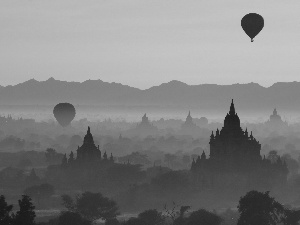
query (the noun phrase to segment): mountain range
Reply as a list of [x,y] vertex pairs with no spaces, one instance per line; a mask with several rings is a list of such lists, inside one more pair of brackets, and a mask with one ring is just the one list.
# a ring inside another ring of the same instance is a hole
[[27,81],[13,86],[0,86],[0,105],[54,105],[60,102],[69,102],[76,105],[91,105],[122,106],[126,107],[135,106],[183,107],[198,108],[205,110],[215,110],[227,108],[232,98],[241,110],[255,111],[258,109],[269,109],[277,108],[294,111],[300,110],[300,82],[278,82],[267,88],[255,83],[224,85],[210,84],[190,85],[175,80],[144,90],[117,83],[110,83],[99,80],[89,80],[82,82],[71,82],[55,80],[53,77],[45,81],[37,81],[33,79]]

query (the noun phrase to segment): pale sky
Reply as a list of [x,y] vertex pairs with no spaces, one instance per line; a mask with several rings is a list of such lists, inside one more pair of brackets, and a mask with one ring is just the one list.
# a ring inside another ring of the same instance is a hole
[[[118,82],[143,89],[173,80],[178,80],[192,85],[207,83],[226,84],[255,82],[267,87],[278,81],[300,81],[300,0],[294,0],[188,0],[0,0],[0,85],[16,84],[30,79],[43,80],[53,77],[58,80],[77,81],[81,82],[88,79],[99,79],[109,82]],[[243,16],[251,11],[264,16],[265,27],[252,43],[239,24]]]

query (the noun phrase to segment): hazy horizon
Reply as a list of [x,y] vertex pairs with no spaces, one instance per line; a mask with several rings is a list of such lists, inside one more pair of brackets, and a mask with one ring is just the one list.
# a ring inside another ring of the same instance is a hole
[[[178,80],[190,85],[208,83],[220,84],[247,83],[254,82],[266,87],[279,81],[286,82],[298,81],[300,49],[299,29],[300,19],[297,8],[300,8],[300,1],[284,2],[277,0],[257,1],[215,1],[204,2],[192,0],[159,1],[133,0],[123,1],[119,0],[109,1],[104,0],[96,1],[64,0],[41,1],[33,0],[24,1],[10,0],[2,0],[0,11],[0,32],[1,50],[0,59],[2,63],[0,69],[1,85],[13,85],[30,79],[43,80],[53,77],[58,80],[77,81],[82,82],[88,78],[120,83],[143,89],[173,80]],[[260,13],[265,18],[265,26],[252,44],[240,25],[241,17],[250,12]]]
[[83,83],[90,80],[96,80],[94,81],[100,80],[106,83],[111,83],[109,84],[115,83],[129,86],[130,87],[136,88],[141,90],[145,90],[150,89],[150,88],[159,86],[163,84],[169,83],[174,81],[178,81],[182,83],[186,84],[190,86],[207,85],[211,85],[228,86],[236,84],[250,84],[254,83],[260,85],[261,87],[268,88],[277,83],[283,83],[300,82],[300,80],[298,81],[283,81],[279,80],[269,85],[263,85],[259,83],[251,81],[242,83],[230,83],[226,84],[216,83],[188,83],[181,80],[171,80],[156,84],[153,85],[146,88],[140,88],[140,87],[129,84],[119,82],[115,81],[108,81],[101,79],[92,79],[88,78],[77,81],[73,80],[65,80],[53,77],[53,76],[43,79],[35,78],[33,77],[23,81],[11,84],[12,83],[3,85],[1,83],[0,86],[4,87],[11,86],[15,86],[31,80],[36,80],[34,81],[42,82],[47,81],[53,78],[53,79],[57,81],[70,82],[74,82]]

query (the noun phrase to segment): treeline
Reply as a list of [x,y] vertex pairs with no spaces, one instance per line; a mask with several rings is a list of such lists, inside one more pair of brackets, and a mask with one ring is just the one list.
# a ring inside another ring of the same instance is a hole
[[19,210],[13,214],[13,206],[8,204],[2,194],[0,197],[0,225],[90,225],[100,220],[106,225],[197,225],[201,224],[206,225],[229,225],[233,224],[242,225],[275,225],[279,224],[288,225],[298,225],[300,220],[300,210],[291,209],[286,207],[277,201],[266,192],[250,191],[246,195],[241,197],[238,204],[237,219],[232,215],[228,216],[228,212],[219,214],[202,209],[191,211],[190,206],[181,206],[178,210],[175,205],[169,209],[165,206],[164,211],[160,212],[155,209],[150,209],[140,213],[136,217],[132,217],[125,221],[116,218],[120,214],[119,209],[115,201],[104,196],[100,193],[96,193],[86,192],[73,198],[68,195],[62,195],[62,202],[66,209],[56,218],[52,219],[45,223],[35,223],[36,215],[34,211],[35,208],[29,196],[23,195],[21,200],[19,200]]

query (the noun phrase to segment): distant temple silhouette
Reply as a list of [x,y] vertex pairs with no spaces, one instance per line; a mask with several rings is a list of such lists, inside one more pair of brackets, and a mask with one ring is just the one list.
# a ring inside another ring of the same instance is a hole
[[142,118],[142,122],[140,124],[139,123],[137,127],[142,128],[149,128],[153,125],[151,125],[147,116],[146,114],[146,112]]
[[260,155],[261,145],[253,136],[252,131],[249,137],[247,129],[244,132],[240,126],[240,120],[235,110],[234,104],[232,99],[229,113],[227,113],[224,121],[224,125],[220,131],[217,129],[216,133],[212,133],[210,137],[210,157],[207,159],[205,152],[203,151],[202,155],[192,162],[191,170],[203,186],[204,182],[206,185],[219,183],[221,185],[228,182],[230,180],[234,183],[233,177],[244,180],[245,177],[248,177],[248,183],[243,185],[258,185],[267,186],[275,182],[280,183],[286,182],[288,170],[285,162],[282,162],[280,158],[273,164],[271,162]]
[[0,124],[1,126],[8,125],[15,125],[16,127],[19,126],[24,126],[22,127],[27,126],[34,125],[35,121],[34,119],[24,119],[21,117],[17,119],[14,119],[10,114],[5,117],[0,115]]
[[86,161],[101,160],[101,152],[98,144],[98,147],[96,147],[96,145],[94,143],[93,137],[90,131],[90,127],[88,127],[87,134],[85,135],[83,143],[81,147],[78,147],[77,152],[77,156],[76,160],[81,161]]
[[125,134],[128,136],[139,136],[146,137],[150,135],[154,135],[153,136],[158,134],[158,128],[151,124],[148,118],[146,113],[145,113],[142,118],[142,120],[140,123],[139,122],[135,128],[128,130],[127,130]]
[[270,119],[266,122],[266,125],[270,128],[276,130],[278,129],[283,130],[281,129],[288,126],[287,122],[282,120],[280,115],[278,115],[276,108],[275,108],[272,115],[270,115]]
[[62,161],[63,166],[69,163],[69,164],[74,163],[89,163],[93,162],[106,161],[108,160],[112,162],[115,161],[111,153],[109,160],[106,152],[105,151],[102,158],[101,153],[101,152],[99,148],[99,144],[96,148],[93,137],[90,130],[89,126],[88,129],[83,141],[83,143],[80,147],[78,146],[76,159],[73,158],[73,154],[72,150],[68,161],[66,154],[65,155]]
[[197,138],[200,136],[205,136],[208,134],[209,130],[205,130],[199,127],[194,121],[194,120],[191,115],[191,112],[189,111],[185,121],[186,122],[182,123],[180,130],[178,132],[179,135],[186,135],[194,137],[192,138]]
[[182,124],[181,129],[187,130],[192,129],[198,128],[197,126],[193,121],[193,119],[191,115],[190,110],[189,112],[185,122]]

